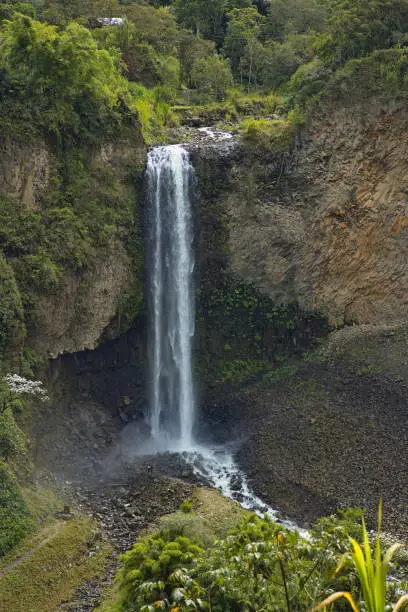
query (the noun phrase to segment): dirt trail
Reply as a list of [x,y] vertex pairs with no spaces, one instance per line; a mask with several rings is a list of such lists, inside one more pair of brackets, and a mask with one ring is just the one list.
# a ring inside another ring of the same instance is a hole
[[36,540],[42,538],[39,543],[6,565],[4,568],[0,569],[0,580],[6,576],[21,563],[32,555],[42,547],[53,539],[61,530],[65,523],[64,521],[60,520],[45,528],[35,535]]

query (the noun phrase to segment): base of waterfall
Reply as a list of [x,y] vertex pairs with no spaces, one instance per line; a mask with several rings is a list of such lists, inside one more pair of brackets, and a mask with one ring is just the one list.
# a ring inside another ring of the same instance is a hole
[[264,502],[253,491],[244,472],[239,466],[235,458],[239,444],[218,445],[210,442],[197,442],[193,440],[185,440],[173,439],[168,436],[153,437],[145,431],[136,433],[135,426],[129,425],[124,431],[122,437],[122,452],[127,461],[147,459],[153,464],[159,459],[162,466],[165,459],[170,463],[177,457],[177,463],[185,464],[187,473],[193,473],[199,483],[219,490],[224,496],[236,501],[245,508],[260,515],[268,515],[273,521],[283,524],[291,529],[296,529],[303,532],[295,523],[282,516],[280,512]]

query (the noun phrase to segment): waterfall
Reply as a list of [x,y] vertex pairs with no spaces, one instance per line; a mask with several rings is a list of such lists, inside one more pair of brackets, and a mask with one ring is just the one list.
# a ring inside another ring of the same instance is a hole
[[191,447],[193,442],[194,402],[192,367],[192,340],[194,333],[194,289],[193,282],[194,264],[191,195],[194,182],[194,170],[189,161],[189,155],[180,145],[156,147],[149,153],[147,168],[148,192],[148,245],[150,329],[149,336],[150,423],[152,436],[163,445],[186,449]]
[[[276,511],[265,504],[252,491],[245,475],[236,464],[233,454],[228,448],[195,441],[193,434],[195,412],[192,367],[192,341],[194,333],[194,286],[193,281],[194,267],[192,193],[195,181],[195,175],[187,151],[178,145],[156,147],[149,153],[147,167],[148,201],[147,219],[148,223],[147,241],[149,301],[149,357],[150,409],[149,414],[151,434],[158,452],[169,450],[179,452],[196,474],[227,496],[238,501],[245,507],[261,514],[266,513],[275,520],[280,520]],[[295,526],[288,521],[283,521],[289,528]]]

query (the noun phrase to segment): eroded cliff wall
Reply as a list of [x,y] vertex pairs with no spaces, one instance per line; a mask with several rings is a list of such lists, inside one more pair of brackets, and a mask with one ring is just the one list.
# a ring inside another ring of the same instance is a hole
[[[118,140],[77,151],[62,152],[42,139],[25,145],[7,140],[0,142],[0,197],[4,213],[1,241],[7,260],[14,270],[24,305],[26,332],[25,344],[40,356],[54,358],[61,354],[95,348],[103,338],[116,336],[122,331],[125,315],[134,315],[142,300],[142,241],[139,210],[140,192],[138,181],[144,167],[145,147],[135,132],[132,138]],[[29,233],[38,232],[40,244]]]
[[408,296],[408,119],[405,107],[389,105],[385,108],[373,102],[348,107],[337,105],[322,108],[309,128],[302,130],[292,151],[277,155],[261,155],[243,150],[233,163],[229,173],[229,185],[220,198],[220,205],[227,214],[228,238],[228,263],[232,273],[252,282],[278,302],[298,301],[304,309],[321,311],[334,324],[395,323],[406,319]]

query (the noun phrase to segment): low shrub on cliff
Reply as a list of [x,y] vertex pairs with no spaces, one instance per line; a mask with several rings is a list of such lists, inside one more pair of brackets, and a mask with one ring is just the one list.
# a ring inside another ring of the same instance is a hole
[[23,339],[25,330],[23,320],[23,310],[21,298],[12,268],[7,262],[0,251],[0,359],[4,358],[7,351],[18,348]]
[[5,463],[0,462],[0,557],[13,548],[27,533],[32,527],[32,520],[16,480],[10,470]]
[[294,143],[295,133],[292,125],[289,121],[266,119],[246,119],[241,125],[241,129],[242,139],[245,144],[256,149],[273,153],[282,153],[290,150]]

